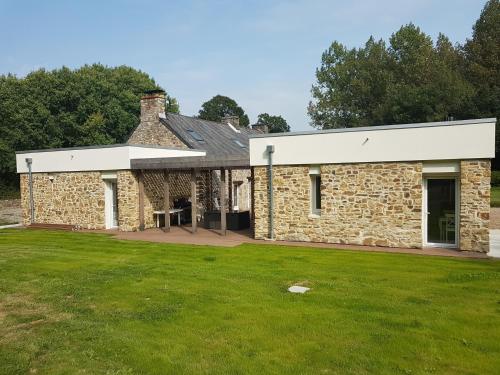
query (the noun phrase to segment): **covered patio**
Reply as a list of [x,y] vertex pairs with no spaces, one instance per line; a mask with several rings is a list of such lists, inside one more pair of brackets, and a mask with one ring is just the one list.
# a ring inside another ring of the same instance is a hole
[[[228,217],[231,221],[229,228],[243,231],[245,238],[250,238],[253,220],[253,171],[250,166],[248,158],[210,158],[203,156],[190,156],[188,157],[152,158],[131,159],[131,169],[135,172],[138,181],[139,227],[139,232],[155,227],[154,235],[160,235],[174,237],[180,234],[195,234],[201,229],[207,230],[211,235],[224,236],[228,235]],[[237,183],[233,183],[235,174],[239,176],[239,184],[243,178],[249,187],[248,205],[242,205],[246,209],[240,210],[232,201],[238,199]],[[186,204],[184,208],[179,206],[180,199]],[[172,223],[177,224],[174,230]],[[160,220],[161,215],[165,220]]]

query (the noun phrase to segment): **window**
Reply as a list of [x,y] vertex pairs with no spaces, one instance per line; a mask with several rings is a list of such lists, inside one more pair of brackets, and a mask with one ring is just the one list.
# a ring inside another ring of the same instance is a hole
[[321,211],[321,176],[319,175],[311,175],[311,214],[316,215],[320,215]]
[[233,140],[236,144],[242,148],[243,148],[247,147],[240,141],[236,139],[233,139]]
[[204,141],[200,134],[195,131],[191,129],[187,129],[187,131],[194,140],[199,141]]
[[239,210],[238,203],[239,205],[238,200],[239,190],[241,182],[236,182],[234,183],[233,184],[233,194],[232,198],[233,210]]

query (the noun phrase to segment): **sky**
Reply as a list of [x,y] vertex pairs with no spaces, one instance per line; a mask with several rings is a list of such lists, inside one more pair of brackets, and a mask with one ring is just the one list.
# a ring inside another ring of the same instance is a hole
[[461,43],[471,36],[472,26],[477,19],[486,0],[362,0],[231,1],[101,0],[46,0],[42,1],[0,0],[0,74],[12,73],[21,76],[39,68],[53,69],[65,66],[76,68],[84,64],[101,63],[109,66],[128,65],[147,73],[172,96],[178,99],[182,115],[196,115],[203,103],[218,94],[233,97],[249,116],[253,124],[260,112],[283,116],[295,131],[311,129],[306,107],[311,99],[310,90],[315,80],[315,69],[320,66],[322,54],[335,39],[350,48],[362,46],[371,35],[386,40],[403,25],[412,22],[434,38],[441,32],[448,36],[452,41]]

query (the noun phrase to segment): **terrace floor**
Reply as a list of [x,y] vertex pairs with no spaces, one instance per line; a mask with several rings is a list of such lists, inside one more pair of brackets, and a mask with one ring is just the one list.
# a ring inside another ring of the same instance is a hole
[[352,245],[285,241],[256,240],[252,238],[250,230],[238,231],[227,231],[227,236],[222,236],[217,230],[209,230],[198,227],[197,232],[193,235],[189,226],[182,227],[172,226],[170,232],[166,233],[157,228],[146,230],[142,232],[130,232],[106,231],[114,234],[115,238],[125,240],[131,240],[166,243],[204,245],[215,246],[232,247],[240,245],[244,243],[265,244],[333,249],[338,249],[364,251],[395,253],[402,253],[424,255],[469,258],[488,258],[486,254],[459,251],[451,249],[439,248],[413,249]]

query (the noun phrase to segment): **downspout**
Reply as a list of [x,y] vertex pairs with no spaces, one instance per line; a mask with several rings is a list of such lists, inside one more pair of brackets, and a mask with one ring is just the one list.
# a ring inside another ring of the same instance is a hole
[[272,156],[274,152],[274,145],[267,145],[266,150],[268,154],[268,164],[269,196],[269,232],[270,240],[274,240],[274,221],[273,223],[274,216],[273,209],[274,211],[273,192],[273,161]]
[[26,158],[25,160],[28,167],[29,185],[30,205],[30,223],[33,224],[34,222],[34,208],[33,189],[32,168],[32,158]]

